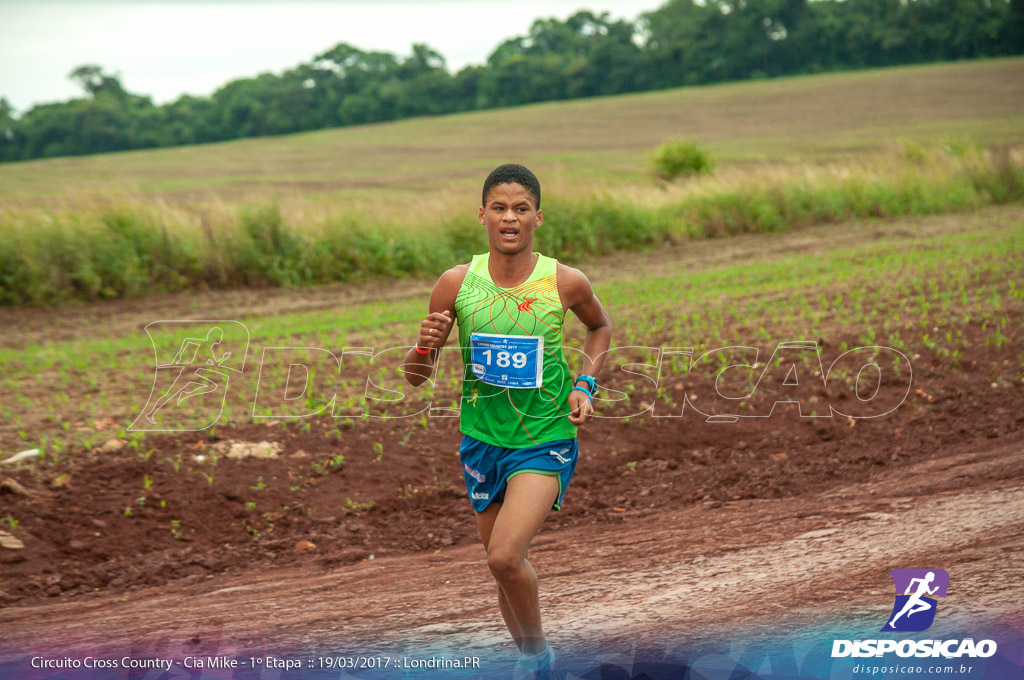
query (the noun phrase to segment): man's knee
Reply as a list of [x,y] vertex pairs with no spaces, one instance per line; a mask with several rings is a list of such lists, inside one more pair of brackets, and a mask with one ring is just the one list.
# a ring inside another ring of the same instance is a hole
[[488,566],[493,576],[500,582],[515,578],[519,573],[522,568],[524,559],[522,554],[499,546],[496,546],[488,551]]

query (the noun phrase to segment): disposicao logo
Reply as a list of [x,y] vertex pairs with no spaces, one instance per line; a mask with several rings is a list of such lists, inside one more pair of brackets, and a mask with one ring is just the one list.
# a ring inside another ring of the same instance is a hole
[[896,596],[892,612],[887,622],[880,631],[920,632],[928,629],[933,623],[937,607],[936,597],[945,597],[949,582],[949,573],[942,569],[895,569],[889,572],[896,586]]
[[153,346],[155,361],[153,382],[147,402],[128,430],[169,432],[200,431],[213,426],[223,414],[231,374],[243,374],[250,339],[248,328],[239,322],[230,320],[163,320],[150,323],[145,328]]
[[[928,629],[933,623],[937,608],[937,597],[946,597],[950,576],[944,569],[928,569],[895,569],[890,572],[896,588],[895,603],[882,632],[919,632]],[[935,657],[956,658],[960,657],[985,658],[996,654],[997,646],[993,640],[983,640],[976,642],[972,638],[940,640],[906,640],[882,639],[860,640],[834,640],[831,657],[880,657],[892,652],[901,657]]]

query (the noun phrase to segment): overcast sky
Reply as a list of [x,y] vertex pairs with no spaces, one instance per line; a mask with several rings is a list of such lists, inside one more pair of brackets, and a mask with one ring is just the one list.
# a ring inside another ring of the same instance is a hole
[[282,72],[343,41],[366,50],[380,50],[407,56],[412,42],[425,42],[445,56],[451,70],[482,62],[502,40],[525,33],[534,19],[554,16],[563,19],[583,8],[630,20],[663,4],[665,0],[303,0],[293,2],[262,0],[0,0],[0,92],[20,113],[37,103],[65,100],[82,93],[66,76],[80,64],[98,64],[109,72],[120,72],[122,84],[131,92],[152,96],[157,103],[169,102],[184,93],[207,96],[227,81],[268,71]]

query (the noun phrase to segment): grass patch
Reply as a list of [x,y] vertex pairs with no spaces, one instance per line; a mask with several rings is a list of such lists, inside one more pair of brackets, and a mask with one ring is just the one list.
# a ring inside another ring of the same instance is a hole
[[708,152],[695,142],[690,140],[671,140],[660,146],[655,150],[652,163],[656,174],[664,180],[671,180],[681,177],[687,177],[700,174],[711,174],[715,168],[715,163]]
[[[404,223],[353,215],[286,213],[275,201],[217,213],[129,203],[89,212],[4,211],[0,257],[0,305],[51,305],[75,299],[87,300],[132,297],[171,291],[316,284],[376,278],[430,277],[486,248],[484,233],[470,212],[435,223]],[[568,199],[558,192],[544,203],[547,225],[537,232],[538,247],[548,254],[569,262],[620,250],[640,250],[664,244],[741,234],[780,232],[812,224],[843,221],[854,218],[928,215],[1024,199],[1024,162],[1020,150],[1002,146],[986,150],[964,141],[936,147],[907,143],[858,168],[844,165],[761,171],[719,179],[709,178],[651,193],[604,193]]]

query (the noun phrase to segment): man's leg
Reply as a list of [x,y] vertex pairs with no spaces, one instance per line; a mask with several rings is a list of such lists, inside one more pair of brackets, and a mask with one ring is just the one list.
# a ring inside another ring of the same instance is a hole
[[[493,527],[499,511],[502,507],[502,503],[493,503],[482,512],[476,514],[479,532],[484,548],[488,549]],[[502,587],[497,585],[499,609],[503,619],[518,648],[522,651],[522,638],[519,627],[516,621]]]
[[155,424],[155,419],[157,412],[180,393],[184,387],[178,384],[184,373],[187,367],[184,366],[179,368],[178,373],[175,377],[171,385],[163,395],[158,399],[150,410],[144,415],[151,423]]
[[503,501],[494,521],[487,546],[488,565],[505,596],[510,611],[517,625],[523,653],[536,654],[544,650],[546,645],[541,620],[538,598],[537,576],[527,559],[527,552],[531,541],[542,525],[558,496],[559,482],[557,477],[533,473],[520,473],[509,480]]
[[931,609],[931,605],[928,603],[923,601],[919,601],[911,607],[907,615],[908,617],[916,613],[922,612]]
[[906,602],[904,606],[892,619],[888,624],[890,627],[894,627],[894,623],[902,616],[908,612],[914,605],[914,602],[911,600]]

